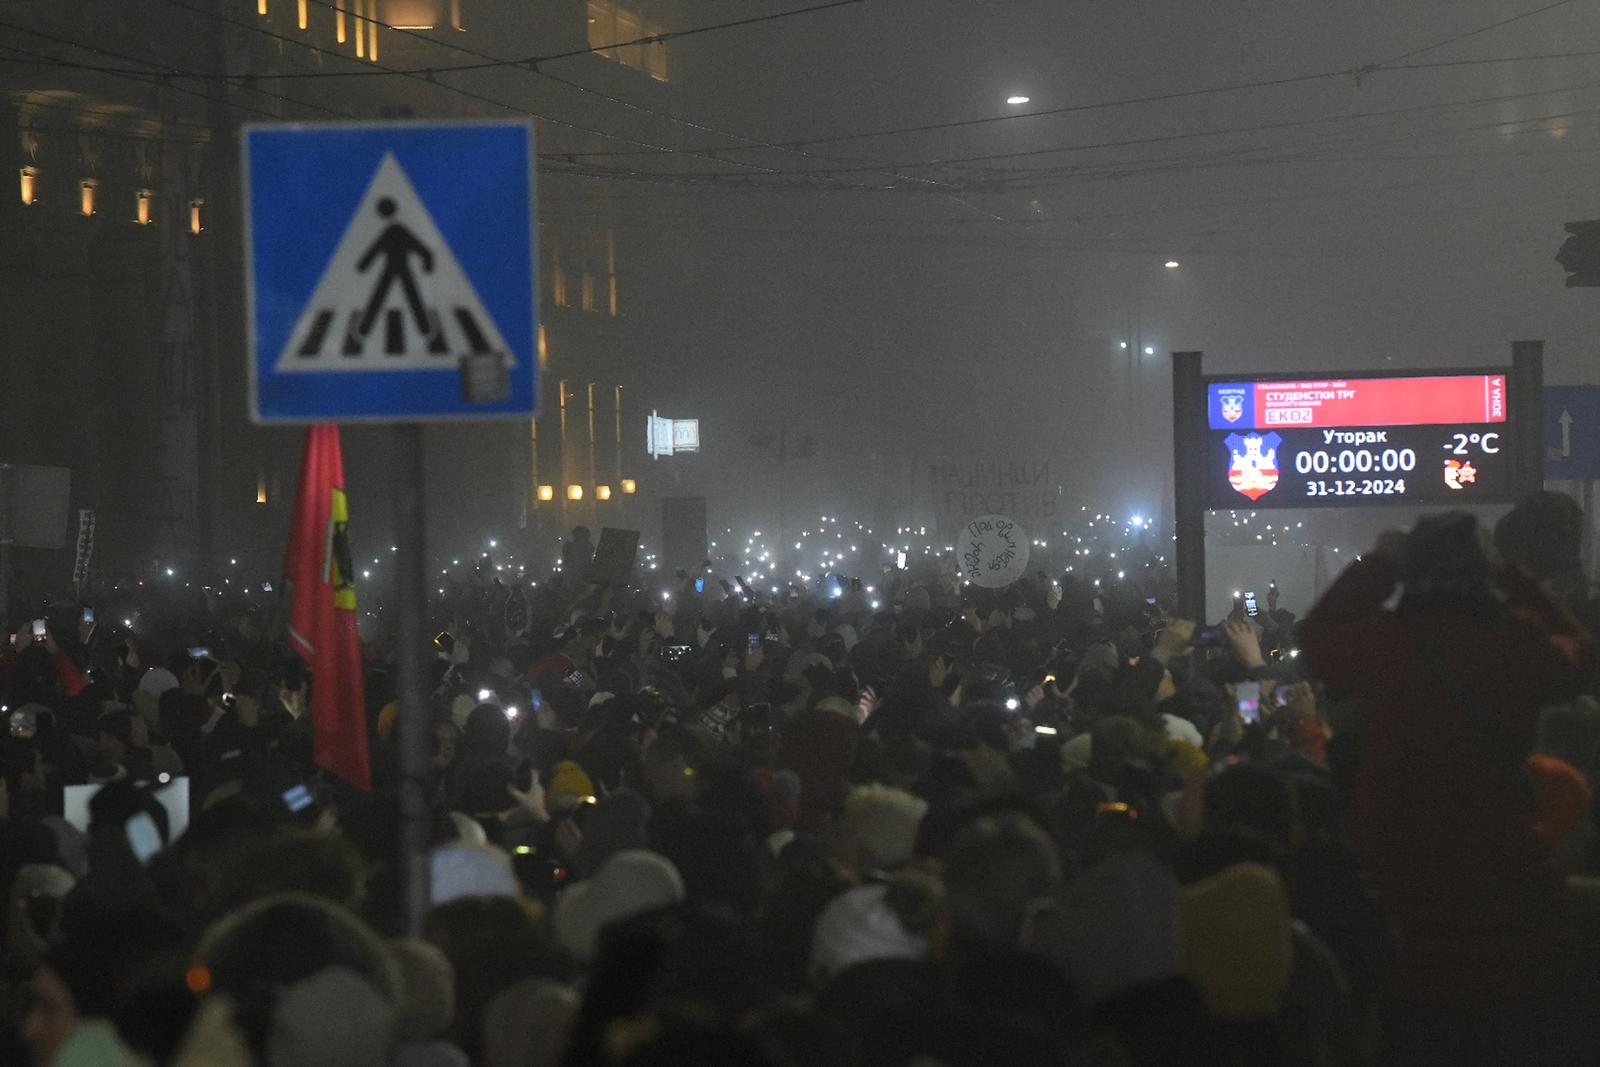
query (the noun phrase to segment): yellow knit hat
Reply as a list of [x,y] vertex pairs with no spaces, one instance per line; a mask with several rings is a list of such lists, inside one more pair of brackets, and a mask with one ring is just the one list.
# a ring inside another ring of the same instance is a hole
[[562,761],[554,766],[546,791],[547,796],[551,801],[569,804],[582,798],[594,796],[595,790],[591,778],[578,763],[571,761]]
[[1185,973],[1193,980],[1210,1008],[1219,1018],[1230,1020],[1254,1019],[1276,1014],[1288,984],[1292,959],[1289,906],[1286,889],[1278,873],[1263,864],[1241,863],[1183,889],[1179,903]]

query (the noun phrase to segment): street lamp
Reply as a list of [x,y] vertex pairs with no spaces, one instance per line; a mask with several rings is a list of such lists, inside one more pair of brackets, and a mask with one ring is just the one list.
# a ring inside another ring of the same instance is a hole
[[1164,265],[1166,269],[1171,270],[1179,269],[1181,263],[1174,259],[1172,260],[1167,260]]
[[1030,97],[1019,94],[1015,94],[1008,97],[1006,101],[1007,105],[1018,106],[1030,103]]

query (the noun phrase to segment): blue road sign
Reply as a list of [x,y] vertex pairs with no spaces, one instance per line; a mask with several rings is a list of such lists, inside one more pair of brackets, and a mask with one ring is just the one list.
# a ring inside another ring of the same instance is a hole
[[387,422],[528,417],[536,412],[538,368],[533,130],[529,121],[419,122],[247,125],[243,141],[251,417],[258,422],[372,421]]
[[1547,480],[1584,480],[1600,478],[1600,386],[1547,386],[1544,391],[1544,418],[1545,476]]

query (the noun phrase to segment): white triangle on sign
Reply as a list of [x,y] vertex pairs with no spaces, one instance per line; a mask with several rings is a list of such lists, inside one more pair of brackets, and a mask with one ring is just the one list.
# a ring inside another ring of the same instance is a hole
[[276,373],[301,372],[455,370],[462,357],[491,354],[503,355],[505,368],[516,367],[516,359],[399,163],[391,152],[384,155],[276,363]]

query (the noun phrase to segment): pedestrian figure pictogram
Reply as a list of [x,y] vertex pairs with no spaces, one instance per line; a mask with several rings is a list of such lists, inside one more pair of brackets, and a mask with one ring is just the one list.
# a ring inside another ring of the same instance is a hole
[[[397,222],[389,224],[357,264],[358,270],[365,271],[381,256],[385,264],[369,300],[358,331],[364,337],[369,333],[387,292],[397,280],[403,288],[407,304],[415,319],[418,330],[424,333],[430,332],[430,326],[416,282],[411,273],[410,260],[414,255],[419,261],[423,272],[432,273],[434,256],[403,224]],[[397,213],[393,198],[383,197],[377,202],[376,209],[381,218],[390,219]]]
[[277,362],[278,372],[302,372],[455,369],[462,359],[505,358],[504,370],[517,365],[496,325],[393,154],[383,157]]

